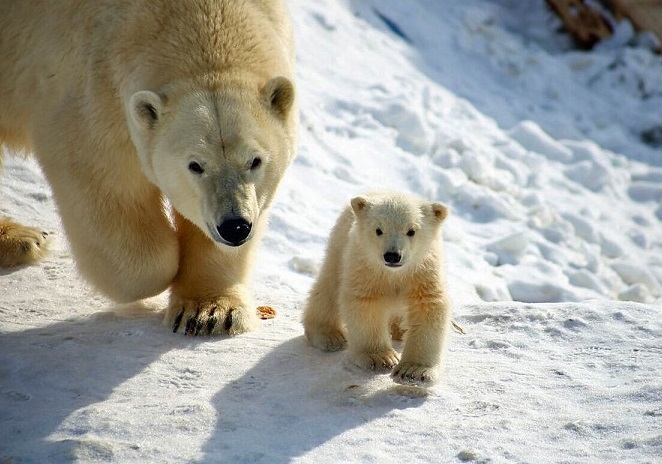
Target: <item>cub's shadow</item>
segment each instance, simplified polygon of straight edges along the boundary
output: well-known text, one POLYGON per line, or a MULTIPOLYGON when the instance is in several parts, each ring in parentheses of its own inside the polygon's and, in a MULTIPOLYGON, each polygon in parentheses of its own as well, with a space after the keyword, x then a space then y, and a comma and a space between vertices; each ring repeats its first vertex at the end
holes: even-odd
MULTIPOLYGON (((75 453, 76 440, 59 440, 51 436, 74 413, 110 397, 115 388, 138 374, 173 346, 163 336, 164 328, 160 323, 161 316, 136 307, 139 312, 131 317, 120 316, 114 311, 93 314, 89 318, 66 320, 38 328, 0 334, 0 462, 43 463, 71 462, 75 453)), ((84 423, 76 433, 84 434, 84 423)))
POLYGON ((199 462, 285 463, 322 445, 340 434, 366 424, 394 410, 420 406, 425 400, 427 391, 412 387, 406 387, 394 384, 387 375, 373 376, 345 363, 345 353, 323 353, 307 344, 302 336, 287 341, 274 348, 242 377, 229 383, 215 395, 212 402, 218 413, 218 419, 213 433, 202 450, 204 456, 199 462))

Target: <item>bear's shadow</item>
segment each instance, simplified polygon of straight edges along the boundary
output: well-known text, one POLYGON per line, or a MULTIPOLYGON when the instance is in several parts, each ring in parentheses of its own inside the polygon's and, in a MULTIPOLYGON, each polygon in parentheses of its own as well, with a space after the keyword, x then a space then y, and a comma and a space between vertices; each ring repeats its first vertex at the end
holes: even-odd
MULTIPOLYGON (((73 318, 26 330, 2 333, 0 339, 0 462, 70 462, 75 457, 76 440, 61 440, 52 435, 65 426, 69 435, 84 435, 86 424, 82 421, 66 422, 72 415, 109 398, 116 387, 140 373, 163 354, 173 348, 171 339, 164 338, 159 314, 147 311, 142 307, 123 307, 93 314, 86 318, 73 318), (134 316, 120 315, 125 312, 134 316)), ((20 323, 20 314, 11 314, 16 323, 20 323)))
MULTIPOLYGON (((87 414, 95 414, 95 405, 109 399, 118 386, 135 377, 170 350, 210 341, 185 337, 165 337, 159 314, 140 314, 133 318, 123 316, 111 311, 93 314, 90 318, 64 320, 45 326, 4 333, 0 336, 0 462, 70 462, 86 446, 87 414)), ((323 353, 309 346, 301 335, 272 348, 240 378, 228 381, 213 397, 212 404, 217 411, 217 420, 201 450, 201 462, 285 463, 323 445, 339 435, 384 416, 393 410, 421 406, 426 394, 423 390, 395 385, 387 375, 374 376, 346 364, 344 353, 323 353)), ((94 452, 112 461, 112 453, 106 456, 103 449, 94 448, 94 452)))
POLYGON ((343 353, 324 353, 308 345, 304 337, 300 336, 289 340, 274 348, 240 378, 229 383, 213 397, 212 402, 217 411, 217 424, 203 449, 203 457, 199 462, 269 463, 273 464, 290 462, 294 458, 303 455, 342 434, 386 415, 393 410, 421 406, 429 392, 420 388, 397 385, 386 375, 373 375, 348 364, 343 353))

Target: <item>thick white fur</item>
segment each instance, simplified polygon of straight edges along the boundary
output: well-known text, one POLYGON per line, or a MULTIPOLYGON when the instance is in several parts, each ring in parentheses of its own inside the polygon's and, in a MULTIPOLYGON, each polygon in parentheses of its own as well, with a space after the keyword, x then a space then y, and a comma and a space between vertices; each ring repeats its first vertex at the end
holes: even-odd
POLYGON ((304 312, 303 321, 306 336, 314 346, 326 351, 336 351, 347 345, 349 358, 354 364, 369 370, 390 370, 396 382, 426 385, 434 383, 438 377, 451 317, 451 312, 442 265, 441 224, 449 213, 445 205, 394 192, 381 192, 354 198, 341 215, 330 235, 323 267, 311 290, 304 312), (399 338, 403 329, 406 333, 402 357, 393 349, 391 338, 399 338), (400 268, 387 267, 384 255, 389 252, 401 255, 400 268))
MULTIPOLYGON (((245 288, 255 244, 265 224, 265 214, 282 176, 295 155, 298 114, 294 86, 294 47, 288 13, 282 0, 137 0, 125 2, 110 0, 20 0, 0 3, 0 142, 17 151, 34 152, 51 186, 80 272, 103 293, 123 303, 155 295, 171 287, 171 302, 165 321, 182 320, 177 329, 191 333, 242 332, 256 325, 255 309, 245 288), (253 226, 249 241, 235 248, 223 244, 216 227, 228 216, 242 217, 253 226), (205 169, 197 174, 188 167, 194 162, 205 169), (169 213, 165 198, 175 211, 169 213)), ((40 242, 35 233, 18 233, 14 226, 10 242, 22 241, 27 253, 2 263, 6 267, 38 260, 33 244, 40 242)), ((0 254, 8 253, 0 237, 0 254)), ((0 219, 0 235, 5 224, 16 224, 0 219)))

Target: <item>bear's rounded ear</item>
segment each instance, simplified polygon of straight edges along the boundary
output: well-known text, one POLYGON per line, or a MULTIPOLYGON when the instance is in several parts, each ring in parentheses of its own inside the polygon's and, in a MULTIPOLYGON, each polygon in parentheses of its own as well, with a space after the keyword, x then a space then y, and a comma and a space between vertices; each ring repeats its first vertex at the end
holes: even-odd
POLYGON ((364 197, 360 196, 356 196, 358 197, 353 198, 350 203, 352 209, 357 216, 362 212, 366 211, 368 209, 369 205, 368 200, 364 197))
POLYGON ((145 129, 152 129, 155 127, 163 113, 164 99, 156 93, 149 91, 140 91, 133 94, 130 99, 130 106, 129 110, 132 119, 135 124, 145 129))
POLYGON ((434 218, 441 224, 448 216, 450 211, 448 206, 442 203, 438 202, 434 202, 430 204, 432 213, 434 218))
POLYGON ((277 76, 269 80, 264 86, 261 91, 262 98, 266 101, 267 105, 282 119, 286 117, 294 102, 295 92, 292 82, 288 79, 282 76, 277 76))

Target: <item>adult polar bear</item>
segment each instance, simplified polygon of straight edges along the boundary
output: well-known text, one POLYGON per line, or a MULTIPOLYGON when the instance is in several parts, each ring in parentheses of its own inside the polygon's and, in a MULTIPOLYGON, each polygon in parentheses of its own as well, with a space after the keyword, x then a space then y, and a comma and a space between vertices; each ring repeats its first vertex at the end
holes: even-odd
MULTIPOLYGON (((239 333, 251 329, 258 321, 246 285, 256 239, 265 225, 265 212, 284 173, 294 157, 298 116, 294 85, 294 46, 288 13, 283 0, 86 0, 0 0, 0 142, 15 150, 33 151, 51 186, 80 272, 99 290, 118 302, 129 302, 152 296, 170 287, 171 295, 166 320, 174 330, 192 334, 239 333), (164 207, 164 196, 173 208, 172 216, 164 207)), ((0 223, 0 255, 5 256, 5 267, 40 259, 43 238, 37 230, 3 219, 0 223)))

